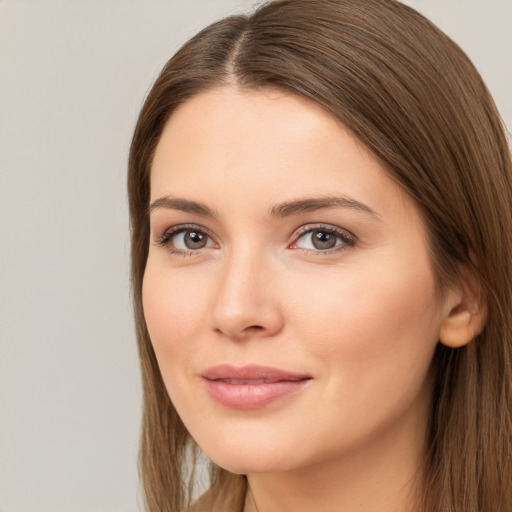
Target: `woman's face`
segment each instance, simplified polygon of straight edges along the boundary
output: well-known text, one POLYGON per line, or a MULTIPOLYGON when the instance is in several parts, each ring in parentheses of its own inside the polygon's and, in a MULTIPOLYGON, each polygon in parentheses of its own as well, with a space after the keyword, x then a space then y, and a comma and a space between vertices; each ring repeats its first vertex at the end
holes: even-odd
POLYGON ((226 86, 199 95, 180 106, 167 124, 155 153, 151 178, 151 238, 143 289, 144 311, 151 339, 167 390, 186 427, 202 449, 216 463, 234 472, 284 471, 342 458, 346 455, 386 445, 399 454, 422 444, 431 390, 428 372, 438 337, 443 305, 439 303, 424 228, 413 201, 388 175, 381 163, 340 124, 322 109, 305 100, 278 90, 243 91, 226 86))

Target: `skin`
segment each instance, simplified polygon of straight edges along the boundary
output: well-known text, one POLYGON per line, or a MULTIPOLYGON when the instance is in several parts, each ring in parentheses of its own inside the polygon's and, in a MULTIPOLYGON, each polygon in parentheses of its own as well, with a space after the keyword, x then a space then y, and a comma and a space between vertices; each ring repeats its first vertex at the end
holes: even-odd
POLYGON ((142 297, 148 329, 169 395, 193 438, 213 461, 230 471, 247 474, 250 487, 245 511, 264 511, 378 512, 409 510, 419 483, 431 390, 429 366, 444 323, 461 299, 454 293, 438 294, 420 215, 411 198, 389 177, 383 165, 336 120, 317 105, 279 90, 242 91, 230 85, 200 94, 180 106, 167 123, 156 150, 151 177, 151 239, 142 297), (225 363, 237 366, 258 364, 310 375, 312 379, 298 392, 260 408, 245 410, 229 408, 210 398, 201 375, 206 368, 225 363), (268 213, 275 205, 304 199, 336 196, 360 202, 369 209, 344 205, 274 216, 268 213), (316 250, 303 228, 339 229, 351 235, 350 243, 338 238, 334 248, 316 250), (182 234, 159 243, 171 227, 184 225, 202 231, 208 243, 201 249, 187 249, 182 234), (216 216, 204 215, 205 211, 185 211, 161 199, 171 196, 206 205, 216 216))

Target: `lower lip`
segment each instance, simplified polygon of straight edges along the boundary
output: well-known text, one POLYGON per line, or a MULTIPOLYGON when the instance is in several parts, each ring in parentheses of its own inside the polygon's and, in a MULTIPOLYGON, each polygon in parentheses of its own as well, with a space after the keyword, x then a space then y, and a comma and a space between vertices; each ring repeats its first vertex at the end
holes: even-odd
POLYGON ((311 379, 304 379, 292 381, 282 381, 270 383, 246 384, 231 384, 221 381, 204 379, 209 393, 212 398, 221 404, 228 407, 238 409, 254 409, 263 407, 273 402, 282 398, 296 393, 302 389, 311 379))

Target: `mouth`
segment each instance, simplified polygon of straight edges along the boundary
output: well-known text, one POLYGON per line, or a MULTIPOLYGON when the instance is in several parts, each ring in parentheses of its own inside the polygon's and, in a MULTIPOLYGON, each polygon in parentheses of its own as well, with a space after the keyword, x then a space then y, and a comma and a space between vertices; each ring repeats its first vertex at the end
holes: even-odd
POLYGON ((237 409, 257 409, 290 395, 294 394, 302 390, 307 383, 312 380, 312 376, 269 367, 251 365, 242 367, 236 367, 228 365, 220 365, 208 369, 201 375, 211 397, 217 402, 224 406, 237 409))

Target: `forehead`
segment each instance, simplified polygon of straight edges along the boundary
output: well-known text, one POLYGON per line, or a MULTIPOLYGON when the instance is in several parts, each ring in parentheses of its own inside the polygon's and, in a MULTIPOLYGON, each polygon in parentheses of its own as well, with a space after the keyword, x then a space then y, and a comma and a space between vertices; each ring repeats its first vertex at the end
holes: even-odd
POLYGON ((403 191, 389 176, 382 163, 342 124, 323 108, 303 98, 277 89, 241 90, 231 86, 225 86, 201 93, 179 106, 167 122, 156 150, 151 173, 151 200, 167 195, 189 198, 217 207, 247 210, 257 206, 265 209, 270 204, 306 197, 344 195, 365 203, 375 210, 395 210, 397 206, 404 206, 415 209, 412 202, 403 191))
POLYGON ((189 157, 198 160, 206 154, 220 158, 235 160, 237 155, 246 159, 238 166, 242 168, 265 157, 262 148, 275 154, 279 150, 282 156, 296 156, 298 152, 309 150, 334 134, 341 126, 328 112, 319 106, 301 97, 276 89, 241 90, 231 86, 223 86, 199 94, 180 105, 170 118, 164 129, 157 148, 154 168, 162 157, 175 161, 182 150, 195 149, 189 157), (246 157, 255 155, 259 157, 250 161, 246 157))

